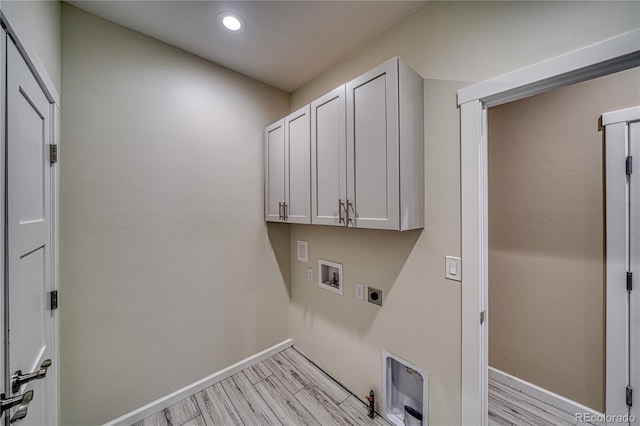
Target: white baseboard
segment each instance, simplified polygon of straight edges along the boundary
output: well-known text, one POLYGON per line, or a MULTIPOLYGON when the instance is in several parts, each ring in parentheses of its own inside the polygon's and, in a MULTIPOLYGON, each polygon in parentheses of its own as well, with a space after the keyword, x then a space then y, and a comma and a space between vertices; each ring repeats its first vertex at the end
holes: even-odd
MULTIPOLYGON (((540 387, 521 379, 491 367, 489 367, 489 378, 522 393, 545 403, 553 407, 563 411, 573 416, 579 413, 586 413, 597 417, 604 415, 596 411, 579 403, 540 387)), ((605 423, 591 423, 597 425, 605 423)))
POLYGON ((153 414, 168 407, 233 375, 240 371, 292 346, 294 340, 288 339, 278 344, 258 353, 202 379, 172 393, 124 415, 103 425, 104 426, 129 426, 148 417, 153 414))

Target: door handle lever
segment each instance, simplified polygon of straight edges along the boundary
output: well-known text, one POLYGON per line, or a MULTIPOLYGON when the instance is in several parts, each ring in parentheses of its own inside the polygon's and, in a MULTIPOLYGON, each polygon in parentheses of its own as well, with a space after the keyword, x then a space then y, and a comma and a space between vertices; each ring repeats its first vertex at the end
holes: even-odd
POLYGON ((33 389, 23 394, 10 398, 6 398, 4 393, 0 395, 0 416, 6 411, 16 406, 19 406, 18 410, 13 417, 10 422, 12 423, 16 421, 25 417, 27 413, 28 406, 33 398, 33 389), (17 418, 18 415, 21 415, 21 417, 17 418))
POLYGON ((11 418, 9 423, 12 424, 26 417, 28 413, 29 404, 33 397, 33 389, 32 391, 27 392, 21 404, 19 404, 17 410, 11 418))
POLYGON ((45 359, 42 363, 39 369, 31 373, 23 375, 21 370, 17 370, 11 378, 11 388, 13 393, 17 393, 22 385, 31 381, 45 378, 48 369, 52 364, 51 359, 45 359))

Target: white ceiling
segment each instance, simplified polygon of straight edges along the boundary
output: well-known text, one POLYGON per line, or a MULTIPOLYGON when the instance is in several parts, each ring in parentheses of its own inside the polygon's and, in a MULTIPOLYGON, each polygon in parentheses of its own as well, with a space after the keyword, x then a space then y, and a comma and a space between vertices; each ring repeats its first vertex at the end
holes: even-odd
POLYGON ((425 1, 141 1, 83 1, 67 0, 67 2, 86 11, 140 32, 288 92, 293 91, 312 79, 423 5, 425 1), (217 24, 217 14, 224 10, 234 12, 242 16, 248 25, 243 32, 236 34, 226 31, 217 24))

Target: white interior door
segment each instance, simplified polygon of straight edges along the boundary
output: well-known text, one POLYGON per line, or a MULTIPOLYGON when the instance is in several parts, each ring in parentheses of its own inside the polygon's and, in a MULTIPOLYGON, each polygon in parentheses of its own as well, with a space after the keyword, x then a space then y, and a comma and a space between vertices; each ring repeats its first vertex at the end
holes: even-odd
POLYGON ((8 292, 7 314, 5 318, 5 376, 11 376, 11 383, 6 391, 7 396, 16 396, 33 390, 33 398, 28 405, 18 406, 5 413, 5 419, 11 418, 14 423, 22 426, 33 425, 57 425, 54 408, 55 389, 51 368, 56 368, 55 352, 53 348, 54 313, 49 303, 52 284, 51 169, 49 162, 49 147, 52 137, 52 107, 15 45, 7 37, 6 146, 7 165, 6 176, 7 203, 5 215, 7 233, 5 242, 8 247, 5 260, 8 292), (44 376, 20 385, 12 386, 18 377, 25 378, 32 372, 44 376), (41 367, 48 360, 53 360, 53 366, 43 372, 41 367), (26 417, 19 419, 23 413, 26 417))
POLYGON ((606 297, 607 303, 606 324, 606 414, 628 416, 623 418, 625 424, 630 424, 630 414, 640 419, 640 406, 637 395, 633 395, 640 387, 640 298, 638 288, 640 273, 640 107, 603 114, 602 123, 605 128, 606 166, 606 196, 607 270, 606 297))

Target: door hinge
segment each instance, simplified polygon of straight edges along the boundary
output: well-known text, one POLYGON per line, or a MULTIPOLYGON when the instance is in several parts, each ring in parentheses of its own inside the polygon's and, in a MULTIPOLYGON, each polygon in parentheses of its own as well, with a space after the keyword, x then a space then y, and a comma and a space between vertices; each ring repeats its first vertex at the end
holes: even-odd
POLYGON ((50 144, 50 164, 52 165, 58 162, 58 146, 55 144, 50 144))
POLYGON ((52 310, 56 310, 58 307, 58 291, 53 291, 51 292, 50 293, 50 309, 52 310))
POLYGON ((627 386, 626 389, 626 404, 628 407, 632 407, 633 405, 633 389, 629 386, 627 386))
POLYGON ((480 314, 480 323, 481 325, 484 324, 486 315, 484 310, 480 314))
POLYGON ((627 175, 631 175, 633 170, 632 169, 632 156, 627 156, 626 159, 626 166, 625 164, 626 169, 626 173, 627 175))
POLYGON ((633 288, 633 273, 629 271, 626 274, 626 287, 628 291, 631 291, 633 288))

